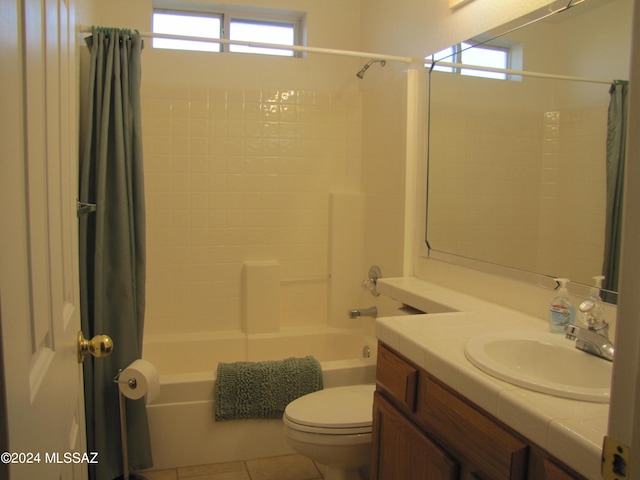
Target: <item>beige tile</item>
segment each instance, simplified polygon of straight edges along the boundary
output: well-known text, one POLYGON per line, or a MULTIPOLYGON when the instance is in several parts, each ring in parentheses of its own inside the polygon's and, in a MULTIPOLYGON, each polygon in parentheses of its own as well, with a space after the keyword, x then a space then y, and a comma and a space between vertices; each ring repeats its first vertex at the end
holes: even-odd
POLYGON ((148 480, 177 480, 178 478, 177 474, 176 469, 168 469, 164 470, 160 470, 150 471, 143 472, 144 477, 148 480))
POLYGON ((194 466, 178 468, 178 478, 181 480, 187 479, 200 480, 249 480, 249 476, 246 468, 244 462, 230 462, 224 463, 194 466))
POLYGON ((252 480, 308 480, 321 479, 322 477, 312 461, 305 457, 300 455, 290 455, 286 456, 276 457, 262 459, 250 460, 246 462, 252 480))

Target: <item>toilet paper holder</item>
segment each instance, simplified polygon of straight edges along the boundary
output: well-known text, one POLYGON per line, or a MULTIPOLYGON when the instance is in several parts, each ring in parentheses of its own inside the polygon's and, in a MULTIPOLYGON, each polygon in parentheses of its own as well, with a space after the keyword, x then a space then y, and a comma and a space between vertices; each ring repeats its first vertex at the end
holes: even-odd
MULTIPOLYGON (((122 476, 123 480, 146 480, 146 477, 140 476, 135 474, 131 474, 129 468, 128 447, 127 428, 126 414, 125 397, 122 391, 119 389, 119 410, 120 422, 121 444, 122 452, 123 474, 122 476)), ((125 379, 119 379, 124 370, 120 368, 117 374, 113 379, 113 382, 119 384, 127 384, 132 389, 137 388, 137 381, 135 378, 125 379)))
POLYGON ((127 380, 121 380, 120 377, 124 370, 120 369, 119 368, 118 374, 114 377, 113 382, 118 384, 125 383, 132 389, 138 388, 137 387, 137 380, 134 378, 130 378, 127 380))

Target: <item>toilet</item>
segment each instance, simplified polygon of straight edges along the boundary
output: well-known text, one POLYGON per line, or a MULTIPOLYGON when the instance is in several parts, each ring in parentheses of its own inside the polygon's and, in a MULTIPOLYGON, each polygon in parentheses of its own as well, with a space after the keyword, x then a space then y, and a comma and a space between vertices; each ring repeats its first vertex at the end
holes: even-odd
POLYGON ((329 388, 305 395, 288 404, 283 416, 288 442, 294 450, 319 464, 326 480, 360 480, 368 478, 368 472, 371 454, 372 408, 375 385, 352 385, 329 388))

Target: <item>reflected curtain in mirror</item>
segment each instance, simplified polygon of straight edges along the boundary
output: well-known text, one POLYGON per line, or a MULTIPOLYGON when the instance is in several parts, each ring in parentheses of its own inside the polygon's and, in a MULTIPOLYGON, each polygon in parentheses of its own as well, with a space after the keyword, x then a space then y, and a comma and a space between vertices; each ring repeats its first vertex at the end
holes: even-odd
MULTIPOLYGON (((80 165, 80 203, 96 205, 95 212, 80 215, 80 265, 82 328, 85 337, 91 338, 96 334, 107 334, 113 338, 114 352, 107 358, 86 358, 84 364, 86 420, 88 450, 100 452, 99 464, 90 466, 90 478, 110 480, 122 474, 123 466, 119 417, 119 390, 114 378, 119 372, 141 356, 145 297, 145 221, 140 100, 141 60, 141 40, 139 35, 130 31, 94 27, 87 43, 91 51, 87 113, 80 165)), ((152 467, 149 432, 144 400, 126 400, 128 451, 130 466, 134 470, 152 467)))
POLYGON ((603 268, 604 281, 603 286, 604 290, 618 291, 619 260, 620 256, 621 240, 625 154, 627 109, 627 103, 628 81, 615 81, 610 88, 610 102, 608 111, 606 155, 606 175, 607 179, 606 210, 605 245, 603 268))

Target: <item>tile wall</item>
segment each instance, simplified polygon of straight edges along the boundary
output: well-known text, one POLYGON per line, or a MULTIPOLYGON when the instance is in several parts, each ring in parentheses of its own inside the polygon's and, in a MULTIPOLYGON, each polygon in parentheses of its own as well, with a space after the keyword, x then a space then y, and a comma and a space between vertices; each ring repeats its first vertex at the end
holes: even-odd
POLYGON ((360 190, 361 96, 360 92, 339 92, 277 88, 206 87, 200 84, 172 85, 156 81, 147 81, 142 88, 147 220, 148 265, 146 334, 198 333, 240 329, 242 324, 242 265, 244 261, 276 260, 281 264, 282 326, 302 326, 326 323, 329 267, 329 193, 339 191, 356 191, 360 190))

